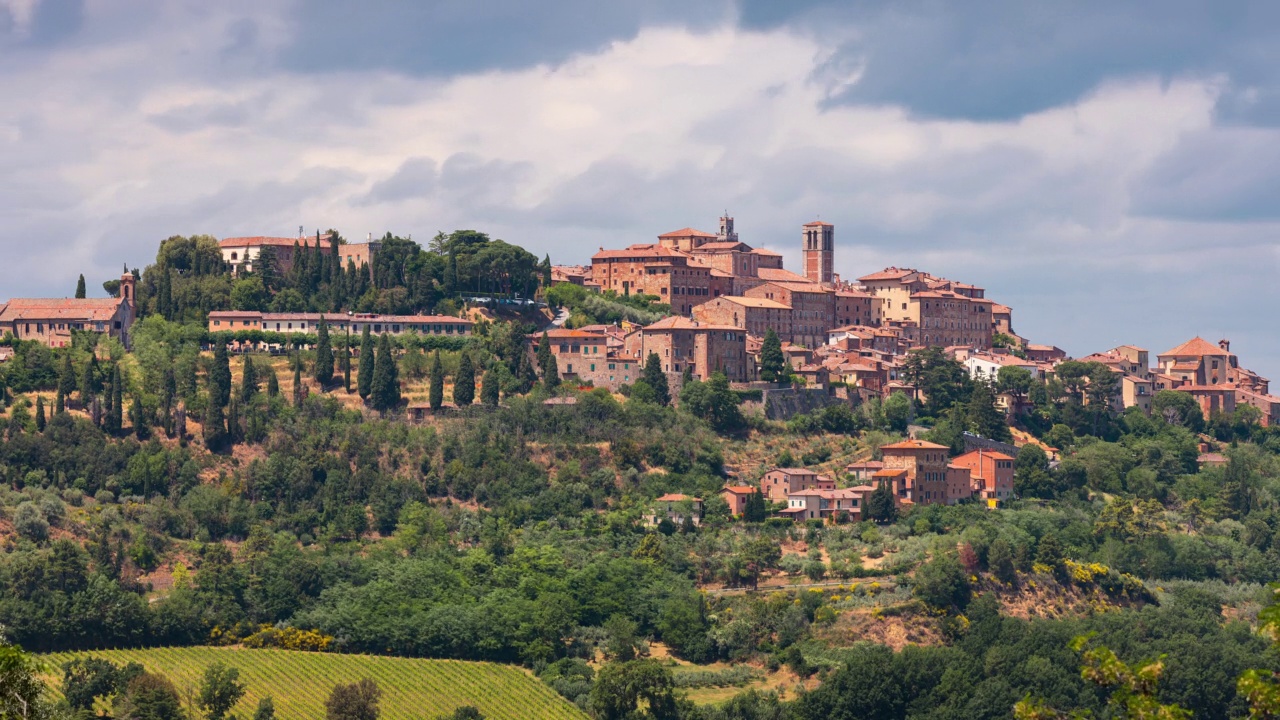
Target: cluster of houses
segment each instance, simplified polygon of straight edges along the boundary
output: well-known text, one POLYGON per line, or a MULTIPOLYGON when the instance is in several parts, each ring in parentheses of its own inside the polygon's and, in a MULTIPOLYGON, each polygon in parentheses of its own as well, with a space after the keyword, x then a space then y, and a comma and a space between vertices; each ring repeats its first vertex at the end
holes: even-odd
MULTIPOLYGON (((729 485, 720 492, 733 516, 743 516, 749 498, 758 491, 777 509, 776 515, 796 521, 855 522, 863 519, 869 496, 883 485, 890 490, 898 506, 981 502, 993 508, 1013 496, 1014 458, 1004 453, 988 449, 976 449, 952 458, 947 446, 914 439, 881 446, 882 460, 852 463, 844 468, 851 485, 839 488, 835 479, 805 468, 776 468, 764 474, 759 485, 729 485)), ((666 518, 679 525, 687 516, 697 525, 705 507, 702 499, 680 494, 669 494, 658 498, 648 519, 651 523, 666 518)))

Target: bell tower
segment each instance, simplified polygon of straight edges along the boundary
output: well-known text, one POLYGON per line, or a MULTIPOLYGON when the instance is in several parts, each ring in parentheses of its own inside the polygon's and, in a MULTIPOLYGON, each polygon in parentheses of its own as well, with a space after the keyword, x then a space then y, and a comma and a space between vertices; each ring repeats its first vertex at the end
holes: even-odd
POLYGON ((834 244, 834 228, 832 224, 820 221, 815 221, 804 224, 802 230, 804 276, 809 280, 826 286, 833 284, 834 278, 833 264, 834 244))
POLYGON ((738 242, 738 235, 734 229, 734 217, 728 216, 727 209, 725 214, 720 217, 720 224, 718 236, 718 241, 725 242, 738 242))

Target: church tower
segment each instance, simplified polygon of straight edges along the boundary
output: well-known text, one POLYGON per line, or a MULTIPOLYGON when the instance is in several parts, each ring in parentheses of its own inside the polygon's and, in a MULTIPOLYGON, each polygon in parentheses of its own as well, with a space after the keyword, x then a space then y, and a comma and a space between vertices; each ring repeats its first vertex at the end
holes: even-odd
POLYGON ((718 241, 723 242, 738 242, 738 235, 734 229, 734 218, 728 215, 726 210, 726 214, 720 217, 720 227, 718 235, 718 241))
POLYGON ((809 281, 831 286, 834 280, 833 263, 834 239, 834 228, 832 224, 820 221, 814 221, 805 224, 802 229, 803 239, 803 256, 804 274, 809 281))

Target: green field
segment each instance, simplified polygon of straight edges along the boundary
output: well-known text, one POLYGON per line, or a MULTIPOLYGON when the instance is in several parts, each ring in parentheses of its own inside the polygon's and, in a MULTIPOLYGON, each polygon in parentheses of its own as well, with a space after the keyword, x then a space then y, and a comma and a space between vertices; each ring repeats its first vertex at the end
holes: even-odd
POLYGON ((475 705, 488 720, 582 719, 587 716, 544 684, 517 667, 491 663, 300 652, 296 651, 209 647, 182 647, 47 655, 43 658, 54 666, 77 656, 95 655, 118 663, 137 662, 170 678, 182 694, 195 689, 206 668, 217 661, 239 669, 247 693, 234 710, 242 718, 251 717, 261 696, 271 695, 280 720, 313 720, 325 717, 324 702, 335 684, 352 682, 365 677, 373 678, 382 690, 381 717, 385 720, 432 720, 465 705, 475 705))

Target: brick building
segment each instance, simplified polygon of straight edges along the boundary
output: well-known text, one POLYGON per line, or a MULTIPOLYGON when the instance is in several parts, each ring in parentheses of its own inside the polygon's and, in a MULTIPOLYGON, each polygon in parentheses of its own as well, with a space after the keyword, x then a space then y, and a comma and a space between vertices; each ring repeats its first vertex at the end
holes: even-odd
POLYGON ((771 502, 784 502, 790 496, 798 492, 809 490, 835 490, 835 481, 829 477, 819 475, 814 471, 803 468, 777 468, 766 473, 761 481, 761 489, 767 499, 771 502))
POLYGON ((38 341, 50 347, 65 347, 70 345, 72 331, 103 333, 119 340, 128 348, 131 344, 130 329, 136 317, 135 297, 136 281, 130 272, 121 276, 119 297, 99 299, 44 299, 16 298, 0 306, 0 335, 12 334, 16 339, 38 341))
MULTIPOLYGON (((357 313, 324 313, 323 317, 331 334, 344 334, 348 332, 353 336, 360 335, 367 325, 373 335, 415 333, 426 335, 464 336, 470 334, 474 323, 470 320, 451 316, 421 315, 406 316, 357 313)), ((207 327, 210 332, 232 332, 254 330, 276 333, 316 333, 323 314, 317 313, 265 313, 253 311, 214 311, 209 313, 207 327)))
POLYGON ((949 449, 944 445, 918 440, 909 440, 882 446, 881 451, 886 471, 901 470, 906 472, 905 481, 898 490, 899 501, 908 500, 916 504, 946 503, 947 493, 946 483, 949 449))
POLYGON ((672 316, 628 334, 624 341, 626 353, 639 359, 642 364, 652 351, 662 360, 663 371, 679 377, 687 367, 695 379, 706 380, 715 372, 724 372, 730 381, 743 382, 753 378, 754 364, 749 361, 746 351, 746 332, 734 325, 709 323, 676 316, 672 316))
POLYGON ((622 250, 601 250, 592 256, 592 280, 604 290, 611 290, 620 295, 645 294, 657 296, 662 303, 669 303, 673 313, 687 315, 693 306, 712 298, 712 268, 693 261, 690 256, 661 244, 636 244, 622 250))
POLYGON ((803 246, 803 268, 805 277, 811 282, 826 286, 832 285, 834 281, 834 228, 832 224, 820 221, 814 221, 805 224, 802 229, 803 246))
MULTIPOLYGON (((247 271, 254 271, 253 265, 265 248, 271 248, 275 258, 275 266, 278 273, 287 273, 293 266, 296 253, 308 248, 313 249, 318 245, 323 252, 332 252, 332 239, 328 234, 317 237, 300 236, 296 238, 258 236, 225 238, 218 243, 224 259, 232 268, 233 274, 237 274, 242 267, 247 271)), ((381 248, 381 242, 371 240, 366 243, 339 243, 338 256, 344 269, 350 264, 358 268, 372 265, 374 256, 381 248)))
POLYGON ((791 329, 788 337, 780 334, 781 339, 812 348, 825 344, 828 332, 835 317, 835 293, 813 283, 767 282, 745 292, 745 296, 773 300, 791 308, 791 329))
POLYGON ((781 339, 792 338, 792 312, 791 307, 777 301, 764 298, 737 296, 723 296, 698 305, 693 310, 693 316, 696 320, 710 324, 731 326, 744 329, 751 335, 763 337, 771 327, 781 339))
POLYGON ((951 465, 968 469, 972 485, 972 494, 984 500, 990 505, 1010 499, 1013 495, 1014 467, 1014 458, 993 450, 977 449, 951 459, 951 465))

